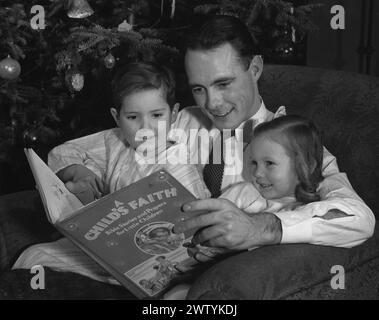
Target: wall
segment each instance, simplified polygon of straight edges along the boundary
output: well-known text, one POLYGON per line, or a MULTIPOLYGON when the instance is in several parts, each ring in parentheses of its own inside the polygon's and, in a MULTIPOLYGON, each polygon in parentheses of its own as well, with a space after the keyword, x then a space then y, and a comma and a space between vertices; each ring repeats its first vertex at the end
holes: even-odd
POLYGON ((313 0, 309 3, 324 3, 323 7, 316 10, 312 15, 314 21, 320 30, 308 35, 307 64, 309 66, 357 72, 379 76, 379 1, 375 0, 313 0), (366 58, 360 60, 358 52, 361 45, 366 46, 368 36, 369 12, 372 12, 372 47, 374 50, 372 57, 370 66, 367 65, 366 58), (345 10, 345 30, 333 30, 330 25, 331 18, 335 16, 329 12, 333 5, 342 5, 345 10), (363 6, 366 6, 363 14, 362 12, 363 6))

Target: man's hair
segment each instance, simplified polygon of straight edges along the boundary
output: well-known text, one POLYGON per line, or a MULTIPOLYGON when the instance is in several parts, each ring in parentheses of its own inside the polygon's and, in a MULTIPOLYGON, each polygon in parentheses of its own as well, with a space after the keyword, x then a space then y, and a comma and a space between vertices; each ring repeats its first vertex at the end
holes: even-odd
POLYGON ((119 70, 112 81, 112 86, 113 104, 117 111, 120 111, 124 99, 128 96, 135 93, 147 90, 154 89, 162 90, 165 98, 171 109, 172 109, 175 103, 175 80, 172 71, 165 67, 151 62, 134 62, 126 65, 119 70))
POLYGON ((233 16, 221 15, 216 15, 208 18, 204 23, 194 27, 189 33, 186 48, 186 50, 211 50, 228 43, 235 49, 243 66, 247 69, 249 66, 255 54, 258 54, 257 46, 255 44, 252 36, 246 25, 239 19, 233 16))
POLYGON ((296 115, 288 115, 280 117, 268 122, 263 123, 257 126, 254 131, 254 137, 264 135, 278 143, 285 149, 289 157, 294 160, 295 169, 300 183, 296 186, 295 193, 296 198, 299 202, 306 203, 321 200, 317 190, 319 184, 323 179, 322 173, 323 153, 323 146, 320 134, 314 124, 309 120, 296 115))

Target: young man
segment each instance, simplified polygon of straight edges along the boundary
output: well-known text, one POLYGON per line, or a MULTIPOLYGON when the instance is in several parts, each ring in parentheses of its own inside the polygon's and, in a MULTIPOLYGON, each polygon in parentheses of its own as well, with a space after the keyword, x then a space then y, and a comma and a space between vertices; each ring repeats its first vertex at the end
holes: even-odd
MULTIPOLYGON (((175 225, 175 232, 181 232, 194 228, 201 230, 195 235, 193 243, 208 246, 225 248, 231 250, 247 249, 255 246, 282 243, 308 243, 344 247, 354 247, 373 235, 375 220, 372 212, 353 190, 345 174, 339 172, 335 158, 325 149, 324 155, 323 172, 325 179, 321 186, 322 201, 310 204, 303 211, 283 212, 276 215, 269 213, 261 213, 250 217, 229 201, 221 199, 208 199, 196 201, 185 205, 183 210, 189 212, 200 210, 209 210, 208 214, 192 218, 175 225), (344 207, 345 210, 326 215, 328 210, 344 207)), ((239 20, 230 16, 215 16, 197 29, 189 40, 185 57, 185 67, 191 89, 197 105, 202 108, 218 129, 249 129, 262 122, 271 120, 275 115, 267 110, 259 94, 257 83, 263 71, 263 61, 257 54, 252 38, 246 26, 239 20)), ((208 186, 211 190, 211 185, 220 185, 221 191, 241 179, 239 175, 224 175, 220 182, 211 182, 208 186)), ((204 169, 204 178, 207 178, 207 165, 204 169)), ((210 177, 218 176, 211 169, 210 177)))

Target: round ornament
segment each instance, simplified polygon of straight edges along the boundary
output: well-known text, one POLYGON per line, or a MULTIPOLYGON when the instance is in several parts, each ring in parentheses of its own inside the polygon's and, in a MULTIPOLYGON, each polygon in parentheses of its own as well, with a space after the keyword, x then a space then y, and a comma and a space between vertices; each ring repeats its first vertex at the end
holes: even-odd
POLYGON ((27 147, 32 147, 38 145, 40 141, 39 132, 38 128, 37 127, 32 125, 31 127, 24 130, 23 134, 23 138, 24 146, 27 147))
POLYGON ((78 71, 71 71, 67 72, 65 79, 66 81, 66 83, 70 91, 74 91, 78 92, 82 90, 84 86, 84 75, 78 71))
POLYGON ((21 67, 18 61, 8 56, 8 57, 0 61, 0 77, 7 80, 13 80, 17 78, 20 75, 21 71, 21 67))
POLYGON ((111 69, 115 66, 116 60, 114 56, 111 53, 107 55, 104 59, 104 64, 106 68, 111 69))

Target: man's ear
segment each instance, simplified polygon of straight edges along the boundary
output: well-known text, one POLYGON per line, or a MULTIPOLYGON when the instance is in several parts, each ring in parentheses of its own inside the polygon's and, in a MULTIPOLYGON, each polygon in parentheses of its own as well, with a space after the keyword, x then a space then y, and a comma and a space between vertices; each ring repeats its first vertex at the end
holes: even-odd
POLYGON ((177 118, 179 110, 180 105, 179 103, 175 103, 175 104, 171 112, 172 116, 171 114, 171 124, 175 122, 177 118))
POLYGON ((263 71, 263 61, 262 56, 258 55, 255 55, 250 64, 249 69, 253 77, 256 82, 258 81, 263 71))
POLYGON ((119 116, 118 111, 114 108, 110 108, 110 111, 113 118, 116 123, 117 126, 119 126, 119 116))

